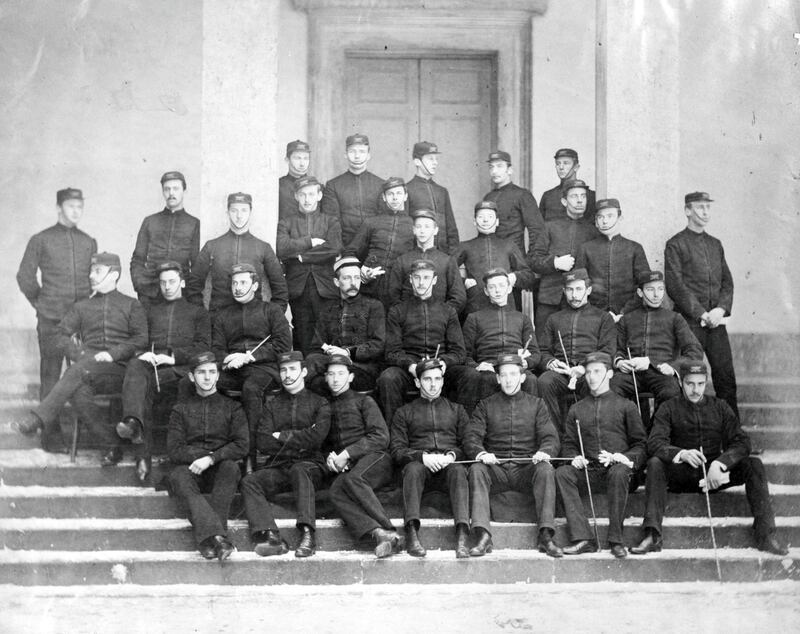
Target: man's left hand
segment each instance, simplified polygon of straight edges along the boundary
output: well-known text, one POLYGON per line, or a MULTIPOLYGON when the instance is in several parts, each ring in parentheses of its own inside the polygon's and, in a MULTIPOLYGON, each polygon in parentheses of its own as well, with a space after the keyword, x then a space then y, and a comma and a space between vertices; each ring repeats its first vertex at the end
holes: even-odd
POLYGON ((102 351, 94 354, 94 360, 97 362, 113 362, 112 356, 106 351, 102 351))
POLYGON ((709 491, 719 488, 726 480, 724 464, 716 460, 711 463, 707 470, 706 477, 706 485, 709 491))
POLYGON ((550 462, 551 456, 545 452, 541 451, 537 451, 532 457, 533 464, 537 464, 540 462, 550 462))
POLYGON ((204 456, 197 459, 189 465, 189 469, 193 474, 198 475, 202 473, 207 469, 213 464, 213 460, 211 456, 204 456))

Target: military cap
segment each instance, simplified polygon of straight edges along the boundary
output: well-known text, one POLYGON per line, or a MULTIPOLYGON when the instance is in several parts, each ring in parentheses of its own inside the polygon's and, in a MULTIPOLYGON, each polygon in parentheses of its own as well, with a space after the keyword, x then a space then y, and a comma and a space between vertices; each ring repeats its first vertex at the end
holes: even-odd
POLYGON ((478 212, 485 209, 491 210, 497 213, 498 209, 497 204, 493 201, 484 200, 475 204, 474 209, 474 215, 477 215, 478 212))
POLYGON ((208 363, 212 363, 216 364, 216 358, 213 352, 209 351, 205 351, 196 354, 191 357, 188 362, 189 368, 193 371, 199 366, 208 363))
POLYGON ((704 361, 692 361, 688 360, 681 363, 679 370, 680 376, 683 377, 690 374, 701 374, 707 376, 708 374, 708 368, 704 361))
POLYGON ((495 365, 498 368, 503 365, 516 365, 523 368, 526 367, 520 355, 513 353, 507 354, 500 354, 497 358, 495 365))
POLYGON ((589 286, 591 283, 591 279, 586 269, 584 268, 579 268, 562 274, 563 285, 566 286, 568 283, 580 280, 585 281, 589 286))
POLYGON ((254 281, 258 281, 259 277, 257 272, 255 268, 252 264, 248 263, 238 263, 233 265, 230 271, 230 276, 232 277, 237 274, 244 273, 250 273, 253 277, 254 281))
POLYGON ((416 376, 420 379, 425 372, 434 369, 440 369, 444 372, 444 363, 438 358, 425 358, 418 362, 416 369, 416 376))
POLYGON ((490 153, 486 163, 490 163, 494 161, 503 161, 510 165, 511 165, 511 157, 509 153, 504 151, 497 150, 491 153, 490 153))
POLYGON ((392 188, 399 187, 406 187, 406 184, 403 178, 394 176, 386 179, 382 184, 382 191, 385 192, 392 188))
POLYGON ((429 260, 419 259, 412 262, 409 273, 411 273, 422 270, 429 270, 435 272, 436 270, 434 264, 429 260))
POLYGON ((252 196, 249 194, 240 192, 229 194, 227 198, 227 205, 230 206, 231 204, 240 203, 249 204, 252 208, 252 196))
POLYGON ((350 266, 361 267, 361 262, 357 257, 353 256, 343 256, 334 261, 333 267, 333 271, 335 275, 338 271, 338 270, 346 266, 350 266))
POLYGON ((322 186, 321 184, 315 176, 307 175, 299 178, 295 181, 294 186, 294 192, 296 193, 301 189, 308 186, 317 186, 321 188, 322 186))
POLYGON ((156 268, 157 273, 159 276, 162 272, 175 270, 181 274, 181 277, 183 277, 183 270, 181 264, 175 261, 170 260, 160 263, 156 268))
POLYGON ((608 369, 612 368, 612 361, 611 356, 607 353, 599 351, 595 351, 597 352, 592 352, 586 355, 583 365, 587 366, 591 363, 600 363, 604 364, 608 369))
POLYGON ((605 209, 614 208, 621 211, 621 207, 618 199, 610 198, 606 199, 597 200, 595 204, 595 209, 597 213, 605 209))
POLYGON ((348 356, 340 354, 335 354, 327 357, 325 361, 325 368, 329 367, 332 365, 343 365, 349 368, 351 368, 353 364, 351 359, 348 356))
POLYGON ((484 284, 490 279, 494 277, 503 276, 508 277, 508 272, 504 268, 498 267, 489 269, 482 277, 482 280, 484 284))
POLYGON ((637 284, 640 289, 646 284, 651 282, 655 282, 664 281, 664 274, 660 271, 648 271, 640 274, 637 279, 637 284))
POLYGON ((569 158, 574 159, 577 163, 579 159, 578 154, 574 149, 568 148, 561 148, 554 154, 554 159, 565 158, 569 158))
POLYGON ((433 210, 427 209, 418 209, 413 211, 412 211, 410 215, 413 221, 419 218, 427 218, 432 220, 438 224, 436 214, 433 210))
POLYGON ((64 201, 74 199, 80 200, 84 200, 82 190, 68 187, 64 189, 57 191, 57 204, 61 205, 64 201))
POLYGON ((91 260, 91 265, 100 265, 118 268, 121 269, 121 264, 119 255, 107 252, 102 252, 92 255, 91 260))
POLYGON ((589 187, 583 180, 577 179, 572 179, 563 183, 561 189, 562 195, 566 196, 569 191, 574 188, 581 188, 588 191, 589 187))
POLYGON ((425 141, 421 141, 414 144, 413 149, 412 158, 418 159, 428 154, 439 154, 441 153, 438 149, 437 145, 433 143, 425 141))
POLYGON ((351 135, 346 138, 346 147, 358 144, 365 145, 369 146, 369 141, 368 137, 364 134, 356 133, 351 135))
POLYGON ((173 180, 181 180, 185 188, 186 186, 186 181, 184 176, 181 172, 177 171, 168 171, 163 174, 160 180, 162 186, 166 181, 173 180))
POLYGON ((299 139, 288 143, 286 147, 286 156, 287 158, 291 156, 291 154, 298 151, 311 152, 311 149, 309 144, 299 139))
POLYGON ((298 350, 291 350, 291 351, 280 353, 277 360, 278 365, 295 362, 299 362, 304 363, 304 357, 302 352, 298 350))
POLYGON ((692 192, 685 195, 685 205, 695 202, 715 202, 710 197, 707 192, 692 192))

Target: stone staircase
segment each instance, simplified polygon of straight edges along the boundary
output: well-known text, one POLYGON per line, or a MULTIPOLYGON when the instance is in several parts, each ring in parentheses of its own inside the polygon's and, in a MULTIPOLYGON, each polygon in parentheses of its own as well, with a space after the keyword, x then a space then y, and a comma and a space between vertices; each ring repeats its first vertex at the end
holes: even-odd
MULTIPOLYGON (((32 372, 22 372, 9 378, 0 393, 0 584, 29 585, 175 584, 296 585, 414 583, 447 584, 476 583, 714 581, 717 575, 703 496, 670 494, 664 528, 665 551, 615 561, 607 551, 554 561, 534 549, 536 530, 528 512, 515 507, 525 498, 510 496, 492 502, 498 522, 493 524, 494 552, 482 559, 455 560, 453 549, 453 526, 441 496, 425 496, 421 536, 430 554, 423 560, 400 554, 386 560, 375 560, 369 544, 356 544, 332 511, 325 493, 319 494, 318 554, 303 561, 291 556, 259 558, 252 551, 239 499, 235 501, 230 522, 231 536, 238 549, 225 564, 203 560, 196 551, 188 521, 166 492, 138 485, 130 458, 116 468, 100 469, 96 451, 82 448, 74 464, 65 456, 47 454, 37 448, 38 442, 10 432, 10 423, 34 403, 31 396, 32 372)), ((795 366, 797 357, 785 352, 782 378, 750 372, 766 370, 738 356, 742 421, 767 469, 780 538, 792 547, 785 559, 752 549, 752 522, 742 486, 710 496, 724 581, 800 580, 800 442, 798 438, 800 383, 795 366)), ((637 541, 645 503, 643 486, 630 496, 624 537, 629 545, 637 541)), ((290 542, 297 539, 289 496, 278 512, 280 530, 290 542)), ((391 517, 401 527, 402 508, 397 490, 381 493, 391 517)), ((596 496, 601 541, 606 537, 605 497, 596 496)), ((556 543, 569 542, 562 518, 557 525, 556 543)), ((156 463, 151 481, 158 482, 169 466, 156 463)), ((749 340, 741 349, 752 349, 749 340)))

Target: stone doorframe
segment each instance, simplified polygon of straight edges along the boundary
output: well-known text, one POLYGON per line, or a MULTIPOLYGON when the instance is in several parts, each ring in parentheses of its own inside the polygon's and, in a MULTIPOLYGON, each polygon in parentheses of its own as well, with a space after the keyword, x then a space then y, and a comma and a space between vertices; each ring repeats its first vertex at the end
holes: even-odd
POLYGON ((308 121, 309 139, 314 149, 314 170, 329 177, 344 171, 344 138, 339 138, 344 122, 345 59, 347 51, 373 51, 377 57, 383 52, 394 57, 403 52, 437 55, 451 53, 496 55, 497 64, 497 146, 510 153, 515 163, 515 180, 525 187, 530 183, 532 132, 531 88, 532 84, 532 16, 546 10, 547 0, 494 0, 488 9, 485 0, 428 0, 424 4, 418 0, 293 0, 296 9, 306 11, 309 16, 309 106, 308 121))

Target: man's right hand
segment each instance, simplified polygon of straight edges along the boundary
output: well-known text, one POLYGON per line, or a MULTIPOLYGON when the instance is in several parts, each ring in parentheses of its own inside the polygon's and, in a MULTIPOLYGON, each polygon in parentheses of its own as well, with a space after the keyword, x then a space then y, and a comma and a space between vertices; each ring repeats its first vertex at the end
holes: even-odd
POLYGON ((138 359, 146 363, 149 363, 155 366, 157 362, 156 359, 156 355, 152 352, 146 352, 138 356, 138 359))
POLYGON ((437 472, 448 465, 450 461, 447 457, 440 454, 432 454, 424 453, 422 456, 422 462, 427 469, 433 473, 437 472))
POLYGON ((679 452, 677 461, 686 463, 695 468, 699 468, 706 460, 705 456, 697 449, 684 449, 679 452))
POLYGON ((484 464, 498 464, 498 459, 494 453, 484 452, 475 458, 484 464))
POLYGON ((570 254, 554 257, 554 266, 556 270, 565 271, 570 271, 573 267, 575 262, 575 258, 570 254))
POLYGON ((550 370, 561 374, 570 375, 570 366, 567 364, 557 359, 553 359, 547 366, 548 370, 550 370))
POLYGON ((473 287, 477 286, 477 283, 475 279, 471 278, 466 278, 464 281, 464 286, 466 290, 468 290, 473 287))
POLYGON ((571 462, 571 465, 576 469, 581 470, 587 467, 589 463, 587 459, 581 456, 575 456, 571 462))
POLYGON ((478 372, 495 372, 494 366, 492 363, 484 361, 477 365, 475 369, 478 372))
POLYGON ((313 238, 312 236, 311 241, 312 248, 315 247, 319 246, 325 243, 326 241, 325 239, 319 238, 313 238))

